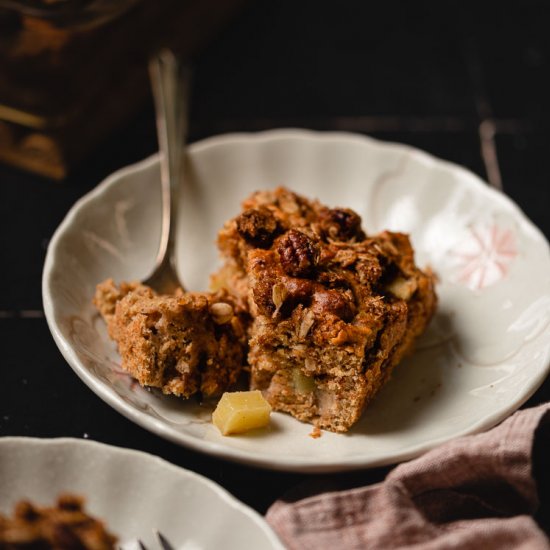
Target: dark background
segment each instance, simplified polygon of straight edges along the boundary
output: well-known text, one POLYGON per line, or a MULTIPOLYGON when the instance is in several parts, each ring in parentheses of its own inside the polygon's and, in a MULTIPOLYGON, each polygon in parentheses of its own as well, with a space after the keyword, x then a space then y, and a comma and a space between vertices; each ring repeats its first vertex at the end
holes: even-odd
MULTIPOLYGON (((321 130, 348 130, 413 145, 441 157, 465 166, 507 193, 549 238, 550 234, 550 159, 548 110, 550 62, 548 2, 478 3, 475 8, 464 2, 345 2, 283 0, 250 2, 195 59, 190 141, 228 131, 252 131, 280 127, 302 127, 321 130)), ((84 437, 120 446, 145 450, 209 477, 262 513, 284 492, 310 476, 270 472, 228 463, 173 445, 131 423, 99 399, 76 376, 63 359, 51 337, 42 312, 40 281, 48 240, 73 203, 114 170, 152 154, 157 149, 152 104, 148 103, 132 121, 100 146, 61 184, 0 166, 1 293, 0 298, 0 435, 84 437)), ((355 485, 380 480, 389 469, 315 477, 336 485, 355 485)), ((548 380, 527 405, 550 399, 548 380)))

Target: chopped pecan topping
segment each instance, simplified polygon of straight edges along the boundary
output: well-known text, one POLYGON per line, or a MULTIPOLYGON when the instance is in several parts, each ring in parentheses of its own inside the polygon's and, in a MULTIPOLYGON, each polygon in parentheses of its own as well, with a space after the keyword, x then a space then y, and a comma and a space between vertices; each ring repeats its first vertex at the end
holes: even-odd
POLYGON ((309 300, 314 289, 314 284, 310 281, 297 278, 289 278, 285 280, 285 285, 289 296, 296 304, 301 303, 307 303, 309 300))
POLYGON ((312 308, 315 313, 320 316, 330 313, 335 315, 347 322, 351 321, 355 313, 355 306, 351 300, 344 294, 336 290, 326 289, 324 290, 319 290, 313 295, 312 308))
POLYGON ((277 247, 282 267, 286 274, 296 277, 305 277, 309 276, 313 273, 316 263, 318 255, 314 241, 303 233, 295 229, 290 229, 279 241, 277 247))
POLYGON ((322 221, 322 225, 327 238, 334 240, 348 241, 355 237, 360 240, 366 237, 361 229, 361 217, 351 209, 343 208, 335 208, 327 211, 322 221))
POLYGON ((237 231, 250 245, 260 248, 269 248, 279 229, 277 220, 268 208, 260 207, 259 208, 246 210, 236 218, 237 231))

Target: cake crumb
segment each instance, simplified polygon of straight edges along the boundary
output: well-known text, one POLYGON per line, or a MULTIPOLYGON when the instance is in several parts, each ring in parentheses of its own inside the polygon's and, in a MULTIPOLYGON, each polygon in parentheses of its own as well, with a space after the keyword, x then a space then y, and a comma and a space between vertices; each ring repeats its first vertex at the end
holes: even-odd
POLYGON ((312 430, 309 435, 311 438, 316 439, 320 438, 322 435, 322 431, 318 426, 314 426, 312 430))

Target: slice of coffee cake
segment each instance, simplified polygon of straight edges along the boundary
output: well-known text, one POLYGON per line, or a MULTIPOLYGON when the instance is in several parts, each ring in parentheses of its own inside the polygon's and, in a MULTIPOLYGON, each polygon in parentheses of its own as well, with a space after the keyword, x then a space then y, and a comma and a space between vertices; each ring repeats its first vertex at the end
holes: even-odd
POLYGON ((249 362, 251 369, 251 388, 261 390, 274 409, 287 412, 299 419, 332 431, 345 432, 358 420, 364 408, 388 379, 394 367, 412 347, 417 336, 423 332, 435 309, 436 301, 432 276, 415 267, 413 250, 406 234, 386 232, 368 238, 362 230, 360 217, 352 210, 341 208, 330 209, 315 201, 310 201, 283 188, 272 191, 258 192, 245 201, 241 215, 227 223, 220 233, 218 242, 225 264, 213 278, 213 286, 226 288, 242 303, 248 303, 253 322, 249 330, 249 362))

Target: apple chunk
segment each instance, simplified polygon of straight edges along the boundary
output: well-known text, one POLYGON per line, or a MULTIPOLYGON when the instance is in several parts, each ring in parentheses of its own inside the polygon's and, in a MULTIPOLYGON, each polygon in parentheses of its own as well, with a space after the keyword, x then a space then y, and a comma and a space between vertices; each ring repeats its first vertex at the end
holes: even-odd
POLYGON ((220 431, 223 435, 227 435, 245 432, 252 429, 266 426, 269 422, 271 407, 258 389, 253 391, 227 392, 223 394, 212 416, 213 423, 220 431))

